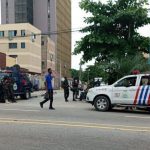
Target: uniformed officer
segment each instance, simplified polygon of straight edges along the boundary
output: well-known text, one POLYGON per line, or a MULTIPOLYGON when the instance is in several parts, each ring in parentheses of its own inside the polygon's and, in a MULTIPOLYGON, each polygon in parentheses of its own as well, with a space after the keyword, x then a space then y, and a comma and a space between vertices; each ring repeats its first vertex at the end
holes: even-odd
POLYGON ((0 103, 5 103, 5 97, 3 85, 3 81, 1 81, 0 84, 0 103))
POLYGON ((72 83, 73 98, 73 101, 76 101, 78 95, 78 91, 79 89, 78 88, 79 82, 78 78, 74 78, 73 82, 72 83))
POLYGON ((68 102, 69 92, 69 85, 67 77, 64 77, 63 85, 64 93, 65 102, 68 102))
POLYGON ((8 101, 11 102, 16 102, 14 98, 13 86, 13 82, 11 78, 7 76, 5 76, 4 79, 3 83, 5 92, 5 96, 8 101))

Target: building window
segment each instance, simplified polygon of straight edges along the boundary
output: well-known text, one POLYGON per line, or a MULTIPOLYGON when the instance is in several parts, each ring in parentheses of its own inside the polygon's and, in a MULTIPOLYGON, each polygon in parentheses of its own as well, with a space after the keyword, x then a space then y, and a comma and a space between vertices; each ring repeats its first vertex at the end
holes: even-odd
POLYGON ((41 43, 42 47, 44 45, 44 41, 42 41, 41 43))
POLYGON ((25 35, 25 30, 21 30, 21 36, 24 37, 25 35))
POLYGON ((0 38, 3 37, 4 37, 4 31, 0 31, 0 38))
POLYGON ((8 0, 6 2, 6 7, 8 7, 8 0))
POLYGON ((17 47, 17 43, 9 43, 9 49, 16 49, 17 47))
POLYGON ((50 14, 48 12, 48 18, 50 18, 50 14))
POLYGON ((42 61, 42 69, 45 69, 46 67, 45 63, 46 62, 42 61))
POLYGON ((48 23, 48 32, 50 33, 51 26, 51 22, 50 19, 51 21, 51 16, 50 11, 51 13, 50 8, 50 2, 51 4, 50 0, 48 0, 47 8, 48 12, 47 11, 48 23))
POLYGON ((9 37, 13 37, 17 36, 17 30, 12 30, 8 31, 8 33, 9 37))
MULTIPOLYGON (((14 4, 15 10, 14 8, 15 12, 14 12, 15 14, 15 22, 18 23, 25 23, 30 22, 28 23, 33 24, 33 0, 15 0, 15 6, 14 4)), ((10 1, 12 0, 8 0, 10 1)))
POLYGON ((53 54, 50 54, 50 61, 53 61, 53 54))
POLYGON ((36 36, 32 31, 31 36, 31 41, 34 42, 36 38, 36 36))
POLYGON ((25 47, 25 43, 23 41, 21 44, 21 48, 24 49, 25 47))
POLYGON ((8 8, 8 0, 6 0, 6 24, 10 23, 9 22, 9 21, 8 8))

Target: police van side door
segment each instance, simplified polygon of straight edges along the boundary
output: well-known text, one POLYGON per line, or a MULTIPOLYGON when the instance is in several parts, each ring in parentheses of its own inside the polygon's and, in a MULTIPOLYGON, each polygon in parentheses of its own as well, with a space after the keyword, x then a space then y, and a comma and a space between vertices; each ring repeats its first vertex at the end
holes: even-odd
POLYGON ((114 103, 125 104, 133 104, 135 94, 138 86, 137 85, 137 76, 132 76, 124 78, 123 79, 116 83, 113 87, 113 92, 112 96, 114 103))
POLYGON ((139 84, 137 85, 139 85, 136 91, 134 100, 133 104, 136 105, 150 105, 150 75, 145 75, 141 76, 141 77, 139 81, 139 84))

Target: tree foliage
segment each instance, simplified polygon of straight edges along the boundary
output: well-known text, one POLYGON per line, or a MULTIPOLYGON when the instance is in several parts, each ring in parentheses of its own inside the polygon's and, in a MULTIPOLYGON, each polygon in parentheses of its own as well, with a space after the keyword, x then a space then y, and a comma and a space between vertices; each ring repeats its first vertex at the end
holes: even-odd
POLYGON ((90 66, 88 67, 83 74, 83 80, 86 81, 93 79, 96 77, 102 77, 103 81, 109 84, 111 84, 115 82, 118 79, 126 75, 127 75, 131 74, 133 70, 138 70, 142 73, 147 72, 145 71, 150 70, 150 67, 147 61, 148 60, 144 58, 143 55, 139 54, 136 54, 136 56, 132 56, 121 58, 117 58, 112 60, 110 64, 106 63, 100 63, 98 62, 94 64, 96 65, 90 66))
POLYGON ((103 69, 100 65, 96 64, 94 66, 92 65, 87 67, 86 70, 82 72, 82 81, 89 82, 89 81, 94 79, 96 77, 102 77, 103 75, 103 69))
POLYGON ((77 77, 79 77, 79 70, 73 69, 71 69, 70 72, 71 72, 71 76, 72 78, 77 77))
POLYGON ((147 46, 148 48, 149 39, 140 35, 137 31, 138 28, 150 23, 150 19, 147 14, 147 9, 143 7, 147 4, 147 0, 117 0, 114 4, 111 0, 106 4, 102 4, 100 1, 96 2, 89 0, 82 0, 80 3, 80 7, 85 11, 91 15, 83 20, 89 25, 80 31, 87 34, 81 40, 76 43, 76 47, 74 53, 74 54, 78 54, 83 52, 83 61, 86 62, 94 58, 95 58, 96 62, 105 62, 110 63, 113 59, 120 58, 131 57, 135 56, 135 54, 144 52, 148 53, 147 46))

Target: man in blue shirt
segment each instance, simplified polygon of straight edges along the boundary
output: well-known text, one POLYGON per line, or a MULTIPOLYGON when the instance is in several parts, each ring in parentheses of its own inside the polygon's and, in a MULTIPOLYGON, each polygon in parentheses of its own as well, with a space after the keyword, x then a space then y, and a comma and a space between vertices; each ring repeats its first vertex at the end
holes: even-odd
POLYGON ((45 82, 46 94, 48 94, 48 99, 47 97, 44 101, 40 102, 41 109, 42 107, 43 109, 43 104, 47 102, 49 100, 50 100, 50 104, 49 109, 54 110, 53 105, 52 107, 53 101, 53 94, 52 79, 53 79, 51 67, 50 69, 49 67, 48 72, 48 73, 45 77, 45 82))

